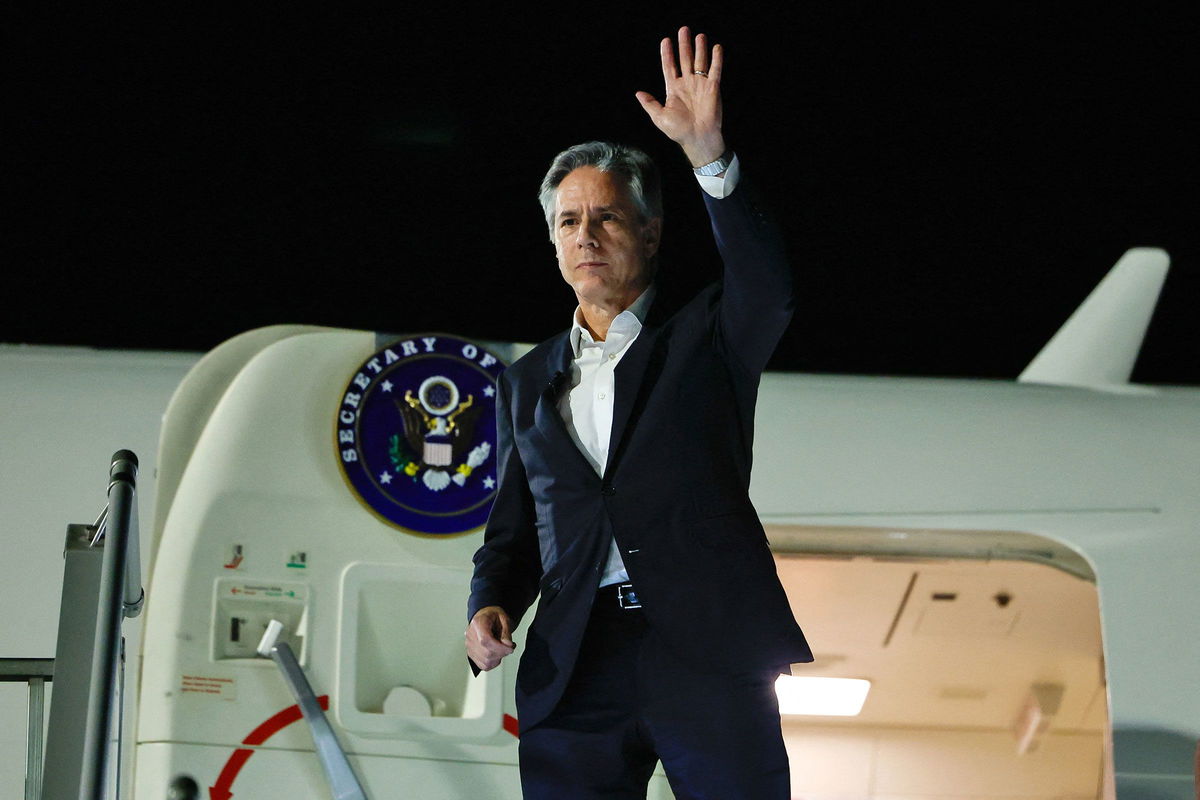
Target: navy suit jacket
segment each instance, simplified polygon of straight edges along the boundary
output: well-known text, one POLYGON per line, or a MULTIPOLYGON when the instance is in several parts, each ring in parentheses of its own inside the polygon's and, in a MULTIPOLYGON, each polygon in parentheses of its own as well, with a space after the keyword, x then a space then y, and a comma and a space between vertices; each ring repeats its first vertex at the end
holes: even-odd
POLYGON ((482 545, 476 554, 467 619, 485 606, 502 606, 516 625, 540 593, 537 613, 527 632, 517 680, 517 703, 521 730, 534 726, 553 710, 571 674, 611 539, 615 538, 651 629, 679 655, 702 669, 731 673, 766 670, 813 659, 811 652, 791 612, 761 524, 749 498, 754 412, 761 372, 790 319, 793 306, 790 270, 777 229, 743 176, 732 194, 722 200, 703 195, 725 269, 722 282, 710 285, 670 317, 657 301, 615 371, 614 416, 606 472, 600 477, 574 443, 559 412, 558 399, 568 387, 572 352, 567 332, 546 341, 509 367, 499 378, 497 451, 499 484, 482 545))

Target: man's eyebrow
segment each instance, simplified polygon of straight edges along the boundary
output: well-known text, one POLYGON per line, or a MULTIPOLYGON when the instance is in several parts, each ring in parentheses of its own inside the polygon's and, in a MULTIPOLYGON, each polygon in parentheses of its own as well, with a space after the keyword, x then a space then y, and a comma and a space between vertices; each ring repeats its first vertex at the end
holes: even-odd
MULTIPOLYGON (((560 210, 556 216, 560 218, 567 216, 578 216, 581 212, 572 208, 569 208, 560 210)), ((602 212, 606 213, 620 210, 617 205, 606 205, 594 207, 596 212, 602 212)))

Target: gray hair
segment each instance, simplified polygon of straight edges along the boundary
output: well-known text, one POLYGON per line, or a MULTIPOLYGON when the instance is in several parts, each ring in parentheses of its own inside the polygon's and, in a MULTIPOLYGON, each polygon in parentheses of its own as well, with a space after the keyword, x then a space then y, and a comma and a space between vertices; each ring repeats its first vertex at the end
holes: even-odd
POLYGON ((555 203, 558 187, 570 172, 580 167, 591 166, 603 172, 618 174, 624 178, 641 223, 646 223, 649 219, 662 217, 662 198, 658 170, 652 159, 642 151, 629 146, 604 141, 591 141, 568 148, 555 157, 540 187, 539 198, 545 215, 551 241, 555 241, 554 230, 555 203))

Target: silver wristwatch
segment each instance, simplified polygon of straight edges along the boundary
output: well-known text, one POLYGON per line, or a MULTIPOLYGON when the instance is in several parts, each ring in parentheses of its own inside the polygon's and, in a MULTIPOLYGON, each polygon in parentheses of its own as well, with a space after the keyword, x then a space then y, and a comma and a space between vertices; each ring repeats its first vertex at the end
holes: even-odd
POLYGON ((695 174, 701 176, 717 176, 726 171, 733 158, 733 151, 727 151, 714 161, 693 169, 695 174))

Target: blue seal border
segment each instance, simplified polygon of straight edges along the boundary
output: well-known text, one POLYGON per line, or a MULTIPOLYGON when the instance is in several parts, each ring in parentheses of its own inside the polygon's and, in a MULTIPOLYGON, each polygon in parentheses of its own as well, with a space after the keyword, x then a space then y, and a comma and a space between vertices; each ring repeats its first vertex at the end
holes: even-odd
POLYGON ((351 493, 375 518, 407 534, 429 538, 445 538, 475 533, 485 525, 497 487, 495 407, 498 377, 508 365, 501 357, 480 343, 451 334, 428 332, 388 337, 389 341, 356 367, 339 396, 334 419, 333 441, 340 472, 351 493), (444 374, 465 385, 464 395, 472 394, 481 405, 472 442, 488 441, 491 449, 484 461, 469 472, 462 486, 453 484, 441 493, 412 488, 405 480, 417 483, 416 478, 392 471, 396 490, 382 484, 380 442, 396 429, 404 436, 399 412, 387 407, 420 377, 444 374))

